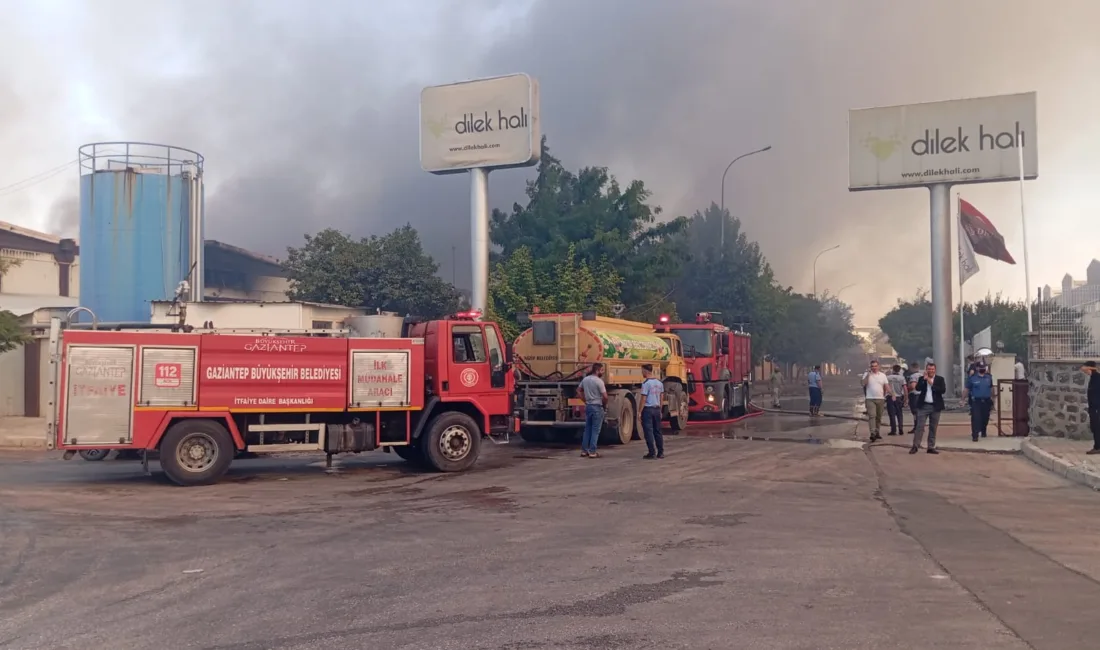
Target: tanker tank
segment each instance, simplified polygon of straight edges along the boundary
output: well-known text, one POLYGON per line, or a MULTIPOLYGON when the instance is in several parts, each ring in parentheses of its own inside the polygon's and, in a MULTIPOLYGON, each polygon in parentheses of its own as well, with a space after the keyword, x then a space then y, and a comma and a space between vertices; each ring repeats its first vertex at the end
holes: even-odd
POLYGON ((682 355, 678 336, 654 333, 652 325, 619 319, 599 316, 584 318, 582 314, 531 314, 531 328, 520 334, 512 349, 522 372, 534 378, 579 379, 593 363, 605 363, 607 384, 627 384, 642 383, 641 366, 650 363, 661 375, 684 378, 682 355))
POLYGON ((151 317, 151 301, 173 300, 180 282, 186 279, 190 285, 190 300, 201 300, 203 287, 203 156, 196 152, 173 146, 131 142, 110 142, 83 145, 79 150, 80 186, 80 304, 91 309, 102 322, 148 322, 151 317))

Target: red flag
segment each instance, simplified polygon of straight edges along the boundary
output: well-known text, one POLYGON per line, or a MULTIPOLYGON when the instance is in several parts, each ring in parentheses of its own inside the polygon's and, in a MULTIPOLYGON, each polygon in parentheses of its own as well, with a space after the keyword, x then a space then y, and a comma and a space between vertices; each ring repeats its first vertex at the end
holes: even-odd
POLYGON ((1015 261, 1006 248, 1004 238, 987 218, 971 204, 964 200, 960 199, 960 222, 964 232, 970 241, 975 254, 987 257, 1010 264, 1015 264, 1015 261))

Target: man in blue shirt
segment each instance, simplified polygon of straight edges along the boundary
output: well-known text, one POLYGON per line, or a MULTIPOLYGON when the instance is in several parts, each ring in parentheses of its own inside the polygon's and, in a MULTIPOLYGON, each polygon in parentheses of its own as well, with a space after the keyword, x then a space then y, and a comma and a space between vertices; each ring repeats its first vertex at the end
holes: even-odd
POLYGON ((663 435, 661 427, 663 383, 653 376, 653 368, 651 364, 643 364, 642 369, 644 380, 641 389, 644 403, 641 416, 641 420, 648 451, 643 459, 664 459, 663 440, 663 435))
POLYGON ((822 376, 820 370, 820 365, 815 365, 812 370, 808 373, 807 378, 809 394, 809 411, 811 416, 819 415, 822 402, 822 376))
POLYGON ((971 418, 972 440, 977 442, 979 437, 985 438, 987 434, 987 428, 993 405, 993 377, 988 373, 986 365, 982 362, 978 362, 975 366, 975 372, 967 378, 963 396, 971 401, 971 418))

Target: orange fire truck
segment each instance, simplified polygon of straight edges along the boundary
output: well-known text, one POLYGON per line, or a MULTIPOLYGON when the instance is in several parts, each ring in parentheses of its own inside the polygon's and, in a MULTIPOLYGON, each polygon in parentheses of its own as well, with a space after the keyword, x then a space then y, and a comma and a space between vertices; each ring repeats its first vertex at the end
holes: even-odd
POLYGON ((405 324, 400 338, 359 338, 344 330, 302 331, 226 330, 145 325, 140 329, 63 329, 59 319, 52 323, 50 337, 54 404, 48 426, 48 447, 66 450, 66 460, 81 450, 108 449, 139 451, 146 466, 151 453, 158 453, 160 465, 169 478, 180 485, 208 484, 219 479, 239 452, 324 452, 329 465, 333 454, 381 449, 443 472, 464 471, 476 462, 484 436, 507 436, 516 429, 512 406, 513 381, 498 328, 470 311, 448 319, 405 324))

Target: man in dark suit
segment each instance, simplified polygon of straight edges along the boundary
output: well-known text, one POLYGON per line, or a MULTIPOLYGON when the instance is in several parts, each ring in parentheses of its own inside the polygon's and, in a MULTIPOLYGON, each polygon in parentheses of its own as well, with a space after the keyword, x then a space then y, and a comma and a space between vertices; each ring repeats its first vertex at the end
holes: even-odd
POLYGON ((941 414, 945 408, 944 397, 946 386, 944 378, 936 374, 936 364, 930 360, 926 365, 925 372, 914 384, 912 389, 917 402, 917 417, 914 438, 910 454, 914 454, 919 451, 926 421, 928 425, 928 431, 927 454, 939 454, 935 447, 936 435, 941 414))

